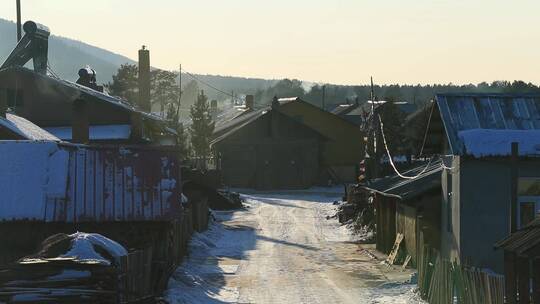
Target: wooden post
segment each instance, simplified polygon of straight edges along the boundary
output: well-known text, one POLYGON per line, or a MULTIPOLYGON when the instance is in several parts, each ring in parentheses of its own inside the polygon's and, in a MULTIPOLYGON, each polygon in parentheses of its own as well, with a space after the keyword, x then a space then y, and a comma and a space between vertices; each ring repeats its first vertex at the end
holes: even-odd
POLYGON ((7 90, 5 89, 0 88, 0 117, 6 118, 7 104, 7 90))
POLYGON ((533 295, 532 293, 533 299, 533 303, 536 304, 540 304, 540 259, 538 258, 537 258, 533 260, 533 268, 532 266, 533 271, 532 275, 533 279, 533 295))
POLYGON ((90 135, 89 132, 89 127, 88 106, 86 101, 82 99, 78 99, 73 102, 72 113, 72 142, 75 143, 85 144, 89 142, 90 135))
POLYGON ((530 287, 529 262, 528 258, 524 257, 517 257, 517 274, 518 278, 519 300, 519 304, 530 304, 530 287))
POLYGON ((22 37, 21 22, 21 9, 20 0, 17 0, 16 2, 16 6, 17 24, 17 42, 19 42, 20 41, 22 37))
POLYGON ((516 304, 517 285, 516 282, 516 265, 515 254, 506 250, 504 253, 504 261, 505 283, 505 288, 506 304, 516 304))
POLYGON ((519 151, 518 142, 512 142, 511 147, 511 195, 510 218, 510 233, 516 232, 517 228, 517 219, 518 197, 518 185, 519 171, 518 167, 519 151))

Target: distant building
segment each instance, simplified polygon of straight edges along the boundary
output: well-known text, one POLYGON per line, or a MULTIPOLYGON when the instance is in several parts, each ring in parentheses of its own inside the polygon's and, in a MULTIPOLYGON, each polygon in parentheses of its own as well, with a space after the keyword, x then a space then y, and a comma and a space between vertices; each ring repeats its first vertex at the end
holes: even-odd
POLYGON ((317 131, 329 139, 321 146, 321 167, 325 170, 328 177, 336 183, 347 182, 355 182, 358 176, 359 164, 363 160, 365 155, 363 138, 364 134, 356 125, 345 119, 329 112, 323 110, 297 97, 291 98, 283 98, 279 99, 279 104, 280 112, 317 131))
POLYGON ((223 182, 226 186, 262 189, 291 189, 306 188, 315 184, 319 177, 320 159, 319 157, 322 145, 325 141, 325 137, 310 127, 282 113, 279 106, 274 106, 246 113, 226 123, 219 125, 214 132, 214 138, 211 143, 217 159, 218 167, 221 171, 223 182))

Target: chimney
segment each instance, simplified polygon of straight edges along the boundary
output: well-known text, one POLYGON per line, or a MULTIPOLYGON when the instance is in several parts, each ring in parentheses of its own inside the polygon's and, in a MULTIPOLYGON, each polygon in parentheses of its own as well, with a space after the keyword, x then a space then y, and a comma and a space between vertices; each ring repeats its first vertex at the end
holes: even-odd
POLYGON ((249 110, 253 110, 254 106, 254 96, 252 95, 246 95, 245 104, 246 108, 249 110))
POLYGON ((86 101, 82 99, 77 99, 73 102, 72 111, 72 142, 74 143, 85 144, 89 142, 89 125, 88 110, 88 106, 86 101))
POLYGON ((6 118, 7 104, 7 90, 5 89, 0 89, 0 117, 6 118))
POLYGON ((147 112, 151 112, 150 95, 150 63, 149 50, 146 49, 146 46, 143 45, 141 51, 140 49, 138 53, 139 59, 138 82, 139 88, 139 105, 140 109, 147 112))

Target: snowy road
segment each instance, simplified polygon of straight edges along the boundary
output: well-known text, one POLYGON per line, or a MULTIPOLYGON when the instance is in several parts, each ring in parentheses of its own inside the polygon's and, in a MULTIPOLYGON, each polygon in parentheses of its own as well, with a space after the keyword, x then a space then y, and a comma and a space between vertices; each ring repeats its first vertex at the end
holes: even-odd
POLYGON ((395 280, 405 280, 409 273, 392 271, 360 250, 345 227, 339 225, 335 219, 326 220, 327 215, 334 215, 336 207, 330 203, 340 198, 339 189, 318 189, 307 192, 292 192, 277 194, 256 194, 244 195, 248 209, 243 211, 217 213, 218 222, 207 232, 197 235, 191 243, 191 255, 170 280, 167 298, 171 303, 418 303, 412 291, 413 285, 388 283, 395 280))

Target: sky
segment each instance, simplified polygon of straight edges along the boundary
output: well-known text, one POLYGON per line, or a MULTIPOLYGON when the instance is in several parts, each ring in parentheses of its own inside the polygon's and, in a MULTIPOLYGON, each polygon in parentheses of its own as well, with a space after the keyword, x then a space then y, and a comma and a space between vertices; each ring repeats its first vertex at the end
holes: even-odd
MULTIPOLYGON (((345 84, 367 84, 371 75, 378 84, 416 84, 447 83, 462 84, 498 80, 522 80, 540 85, 540 0, 457 0, 449 1, 427 0, 266 0, 100 0, 84 1, 62 0, 22 0, 22 20, 33 20, 48 26, 53 34, 75 39, 136 59, 138 49, 144 44, 151 50, 151 65, 173 71, 181 63, 183 68, 194 73, 266 78, 274 79, 291 78, 324 83, 345 84)), ((15 0, 2 0, 0 18, 15 20, 15 0)))

